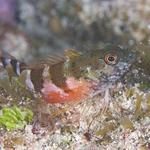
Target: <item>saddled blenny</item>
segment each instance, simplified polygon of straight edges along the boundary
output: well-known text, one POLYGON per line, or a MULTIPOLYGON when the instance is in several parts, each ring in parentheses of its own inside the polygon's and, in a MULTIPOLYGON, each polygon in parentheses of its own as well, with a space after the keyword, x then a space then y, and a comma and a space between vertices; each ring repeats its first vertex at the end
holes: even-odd
MULTIPOLYGON (((128 73, 132 68, 132 67, 137 60, 136 53, 132 52, 132 50, 131 49, 113 45, 108 45, 104 47, 103 48, 90 50, 83 51, 78 53, 78 55, 75 55, 69 58, 69 56, 65 63, 65 67, 70 69, 67 69, 68 73, 67 74, 74 76, 78 78, 82 76, 83 77, 85 78, 96 82, 92 88, 96 89, 90 94, 92 98, 93 97, 99 95, 103 95, 103 101, 102 101, 104 108, 108 106, 109 102, 112 97, 111 94, 115 88, 117 84, 118 83, 124 81, 124 78, 127 72, 128 73)), ((70 55, 71 51, 69 51, 70 55)))
MULTIPOLYGON (((68 89, 64 91, 61 90, 61 89, 50 83, 46 83, 42 91, 46 96, 47 101, 52 103, 59 102, 77 101, 85 98, 84 95, 89 94, 93 97, 94 96, 99 94, 104 95, 104 99, 108 99, 108 97, 111 97, 110 89, 111 91, 115 89, 114 87, 119 81, 123 81, 125 74, 130 70, 132 65, 136 60, 136 55, 129 49, 123 48, 119 46, 109 45, 106 46, 98 49, 97 49, 81 51, 77 51, 72 49, 65 50, 64 52, 65 60, 61 67, 63 71, 62 75, 64 75, 65 81, 65 82, 69 88, 70 85, 69 92, 68 89), (71 78, 70 78, 68 77, 73 77, 77 79, 75 80, 71 78), (89 80, 91 86, 87 83, 89 80), (80 80, 84 78, 86 80, 80 80), (72 85, 73 87, 75 89, 72 89, 72 85), (94 89, 92 92, 90 91, 94 89)), ((106 100, 104 100, 104 103, 108 104, 106 100)))
POLYGON ((53 54, 51 55, 47 58, 39 63, 35 65, 27 65, 17 60, 13 57, 8 54, 2 53, 1 56, 1 60, 4 67, 5 67, 9 64, 11 64, 16 75, 20 75, 20 74, 23 70, 28 69, 30 70, 30 76, 36 91, 41 91, 42 87, 43 89, 43 84, 45 76, 49 75, 52 82, 57 86, 61 88, 65 87, 66 85, 66 79, 70 76, 72 76, 78 79, 80 77, 88 79, 94 81, 96 81, 98 86, 97 92, 95 92, 95 95, 108 89, 125 75, 127 71, 129 71, 130 66, 134 63, 135 59, 135 56, 130 50, 122 48, 118 46, 109 45, 103 48, 90 50, 81 51, 77 51, 72 49, 65 50, 63 54, 53 54))

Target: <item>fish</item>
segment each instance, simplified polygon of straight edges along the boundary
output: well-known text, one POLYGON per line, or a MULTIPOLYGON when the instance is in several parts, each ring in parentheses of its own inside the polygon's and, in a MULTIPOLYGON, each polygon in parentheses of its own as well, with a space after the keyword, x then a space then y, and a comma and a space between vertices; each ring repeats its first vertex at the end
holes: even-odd
MULTIPOLYGON (((136 54, 129 49, 120 47, 121 46, 109 45, 108 45, 101 49, 98 49, 82 51, 75 51, 72 49, 67 50, 64 52, 66 57, 66 61, 64 63, 64 71, 65 77, 68 76, 69 78, 67 78, 66 82, 71 79, 70 78, 71 77, 75 77, 71 80, 77 84, 77 88, 72 90, 67 93, 63 90, 54 86, 54 84, 50 82, 47 82, 42 90, 42 91, 45 95, 45 97, 48 101, 53 103, 57 102, 61 103, 71 101, 80 101, 80 100, 85 98, 90 92, 92 97, 93 97, 99 94, 103 94, 104 96, 104 106, 109 104, 106 103, 109 103, 108 99, 111 98, 110 94, 110 90, 114 89, 114 86, 120 81, 122 81, 127 72, 131 70, 132 66, 136 61, 136 54), (91 91, 92 87, 93 88, 97 89, 95 91, 91 91), (71 97, 69 96, 73 93, 76 93, 71 97), (88 81, 92 81, 92 84, 90 83, 88 81), (77 90, 78 92, 74 92, 74 90, 77 90), (78 82, 79 80, 81 84, 77 83, 78 82), (84 80, 80 80, 84 78, 86 81, 84 80), (95 83, 96 81, 96 85, 95 87, 95 83), (94 85, 93 83, 94 80, 94 85)), ((68 88, 69 84, 67 84, 68 88)))
MULTIPOLYGON (((28 65, 19 61, 13 57, 8 54, 1 53, 0 58, 4 67, 5 67, 9 64, 11 64, 13 68, 16 75, 19 76, 23 70, 28 69, 30 70, 31 81, 32 81, 36 91, 40 91, 45 99, 48 103, 63 103, 71 101, 78 101, 85 98, 90 92, 91 87, 93 86, 93 82, 97 83, 98 90, 95 94, 105 91, 108 87, 112 87, 117 81, 121 80, 126 73, 135 61, 135 54, 131 52, 131 50, 123 48, 119 46, 111 45, 104 46, 106 47, 90 50, 79 51, 72 49, 68 49, 63 52, 65 53, 52 54, 44 60, 37 64, 33 65, 28 65)), ((107 94, 108 96, 108 91, 107 94)))

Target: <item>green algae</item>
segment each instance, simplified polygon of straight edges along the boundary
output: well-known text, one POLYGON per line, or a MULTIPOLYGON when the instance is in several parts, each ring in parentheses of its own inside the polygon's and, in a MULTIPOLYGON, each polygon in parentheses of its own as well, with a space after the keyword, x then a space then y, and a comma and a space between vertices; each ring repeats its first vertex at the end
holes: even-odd
POLYGON ((2 115, 0 117, 0 126, 4 127, 4 129, 5 127, 7 131, 10 131, 18 129, 23 129, 27 123, 31 122, 33 118, 33 112, 31 110, 27 109, 23 108, 25 109, 22 109, 16 106, 12 106, 14 107, 4 107, 2 110, 2 115))

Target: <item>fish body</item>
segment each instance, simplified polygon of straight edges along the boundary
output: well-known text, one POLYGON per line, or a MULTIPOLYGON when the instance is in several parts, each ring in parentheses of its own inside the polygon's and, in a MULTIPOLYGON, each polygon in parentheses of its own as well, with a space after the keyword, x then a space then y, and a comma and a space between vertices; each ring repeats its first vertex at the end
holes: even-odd
MULTIPOLYGON (((93 93, 93 94, 90 95, 95 95, 104 93, 105 97, 104 99, 109 96, 109 89, 113 89, 115 84, 122 79, 125 75, 131 68, 132 64, 136 61, 135 57, 136 55, 129 50, 127 49, 123 49, 117 46, 108 46, 103 49, 99 49, 95 50, 79 52, 72 50, 67 51, 67 55, 65 53, 66 59, 64 63, 64 72, 63 74, 66 79, 65 81, 67 89, 57 87, 51 82, 45 82, 42 91, 46 101, 50 103, 57 103, 74 102, 82 100, 90 94, 88 93, 93 93), (92 87, 97 88, 95 92, 94 92, 90 89, 94 88, 92 87), (72 85, 73 83, 74 88, 70 89, 70 84, 72 85), (96 81, 96 86, 92 83, 95 83, 96 81), (84 78, 86 80, 81 80, 84 78), (88 82, 90 81, 95 81, 93 82, 88 82), (70 77, 74 77, 75 78, 70 78, 70 77)), ((108 100, 104 100, 104 107, 105 105, 107 107, 108 100)))
POLYGON ((53 98, 53 102, 58 102, 60 102, 62 98, 64 103, 67 98, 67 102, 72 96, 72 100, 77 99, 83 98, 85 93, 89 91, 88 87, 85 91, 85 86, 88 85, 85 81, 79 82, 81 78, 83 78, 91 80, 95 80, 100 83, 100 87, 104 89, 109 85, 113 84, 120 80, 129 69, 131 65, 135 60, 135 55, 131 51, 122 48, 118 46, 114 46, 110 45, 105 47, 101 49, 87 50, 79 52, 74 50, 65 50, 64 54, 57 54, 49 56, 46 60, 42 61, 40 64, 32 65, 27 65, 19 61, 10 55, 2 52, 1 51, 0 58, 4 67, 5 67, 9 64, 11 64, 15 74, 19 76, 22 71, 26 69, 32 70, 30 72, 31 80, 34 86, 36 91, 44 91, 43 94, 47 95, 51 98, 47 98, 50 103, 53 98), (71 86, 75 84, 74 89, 70 88, 71 86), (47 80, 47 77, 49 77, 50 81, 47 80), (79 91, 84 91, 80 94, 79 91), (60 92, 62 88, 63 92, 61 92, 60 92), (60 94, 62 93, 66 96, 60 94), (56 101, 54 99, 55 96, 56 101), (75 96, 78 95, 78 97, 75 96))

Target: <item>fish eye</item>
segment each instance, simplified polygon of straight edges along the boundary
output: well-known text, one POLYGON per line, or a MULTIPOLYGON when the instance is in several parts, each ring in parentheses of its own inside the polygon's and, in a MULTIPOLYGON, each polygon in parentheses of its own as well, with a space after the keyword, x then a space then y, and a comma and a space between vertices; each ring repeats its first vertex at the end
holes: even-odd
POLYGON ((117 63, 118 57, 116 54, 114 54, 108 53, 110 54, 106 54, 104 58, 105 63, 109 65, 115 65, 117 63))

